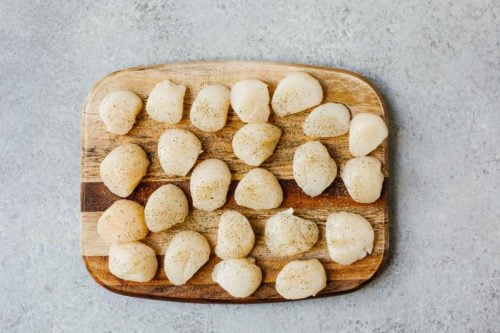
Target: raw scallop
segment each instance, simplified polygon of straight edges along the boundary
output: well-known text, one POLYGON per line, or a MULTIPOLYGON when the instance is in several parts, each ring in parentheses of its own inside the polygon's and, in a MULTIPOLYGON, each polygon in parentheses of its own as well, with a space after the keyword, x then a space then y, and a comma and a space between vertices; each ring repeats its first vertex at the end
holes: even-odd
POLYGON ((231 180, 231 173, 226 163, 218 159, 209 159, 203 161, 196 166, 192 173, 190 181, 190 190, 193 203, 193 206, 197 209, 210 212, 222 207, 226 201, 228 191, 231 180))
POLYGON ((235 200, 238 205, 256 210, 278 208, 283 200, 283 191, 276 177, 270 172, 261 168, 256 168, 249 171, 239 182, 235 190, 235 200))
POLYGON ((193 231, 181 231, 174 236, 165 252, 164 265, 165 272, 170 282, 175 285, 183 285, 208 261, 210 254, 210 247, 208 242, 204 236, 197 232, 193 231))
POLYGON ((323 90, 317 79, 306 73, 302 72, 290 72, 279 83, 273 95, 272 102, 272 107, 275 113, 280 116, 284 116, 300 112, 317 105, 321 103, 323 99, 323 90))
POLYGON ((105 186, 113 193, 121 197, 126 197, 130 195, 141 180, 146 174, 150 162, 144 150, 138 145, 130 143, 124 143, 111 151, 100 164, 100 176, 105 186))
POLYGON ((186 87, 182 85, 177 85, 168 80, 157 83, 150 93, 146 105, 146 110, 152 119, 159 122, 164 122, 168 124, 176 124, 181 121, 183 114, 183 104, 186 87))
POLYGON ((345 212, 331 213, 327 218, 326 229, 326 235, 328 251, 332 260, 342 265, 348 265, 363 258, 372 252, 374 239, 374 231, 370 223, 362 216, 358 214, 345 212))
POLYGON ((388 129, 383 119, 379 116, 372 113, 359 113, 353 117, 350 125, 349 136, 349 149, 352 155, 357 157, 366 155, 377 148, 384 140, 388 135, 388 129))
POLYGON ((324 138, 329 137, 336 137, 345 134, 349 131, 350 119, 350 113, 348 109, 345 105, 338 103, 325 103, 315 108, 306 118, 303 126, 304 132, 307 136, 324 138))
POLYGON ((260 268, 255 264, 255 260, 252 258, 242 258, 240 259, 234 259, 224 260, 215 265, 212 275, 212 280, 217 283, 232 296, 238 298, 242 298, 247 297, 254 293, 261 283, 262 279, 262 273, 260 268))
POLYGON ((202 146, 200 140, 192 133, 186 130, 178 129, 171 129, 163 133, 159 140, 158 147, 158 157, 161 165, 165 173, 170 176, 186 176, 193 166, 202 150, 202 146))
POLYGON ((321 194, 334 180, 337 174, 337 167, 335 162, 324 145, 318 141, 311 141, 301 145, 295 150, 293 161, 293 172, 294 178, 299 186, 308 196, 315 197, 321 194))
POLYGON ((316 223, 293 215, 293 208, 277 213, 268 219, 265 228, 265 238, 266 244, 272 254, 281 257, 290 256, 304 252, 310 249, 318 240, 319 234, 319 230, 316 223))
POLYGON ((267 85, 262 81, 255 79, 248 79, 237 82, 231 89, 231 106, 241 120, 246 123, 263 123, 267 122, 270 114, 270 109, 269 105, 270 99, 267 85))
POLYGON ((232 142, 233 151, 237 157, 247 164, 253 166, 258 166, 271 156, 278 143, 282 133, 282 130, 277 126, 267 123, 262 123, 258 124, 248 124, 239 129, 234 135, 232 142))
POLYGON ((301 299, 316 295, 319 292, 326 287, 327 278, 325 270, 322 264, 316 259, 309 260, 297 260, 289 262, 279 273, 276 280, 276 289, 279 294, 286 299, 301 299))
POLYGON ((350 195, 354 201, 361 203, 373 203, 380 197, 382 189, 384 178, 381 168, 381 163, 377 158, 369 156, 358 157, 348 161, 341 172, 341 177, 350 195))
POLYGON ((205 86, 197 95, 192 105, 190 113, 190 119, 192 124, 199 129, 206 132, 217 132, 225 126, 230 102, 230 92, 228 88, 219 84, 205 86))

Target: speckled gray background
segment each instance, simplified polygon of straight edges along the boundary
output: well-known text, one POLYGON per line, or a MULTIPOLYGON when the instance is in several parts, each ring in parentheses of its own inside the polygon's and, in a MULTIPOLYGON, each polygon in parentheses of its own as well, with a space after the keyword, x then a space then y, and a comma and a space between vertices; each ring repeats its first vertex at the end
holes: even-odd
POLYGON ((419 332, 500 332, 500 303, 500 93, 500 7, 498 1, 372 1, 302 2, 240 1, 188 2, 140 1, 0 1, 0 332, 93 332, 116 331, 159 332, 301 332, 419 332), (87 274, 79 255, 79 196, 81 104, 94 83, 108 73, 129 66, 199 59, 239 59, 270 60, 340 67, 356 71, 371 79, 381 89, 392 111, 391 135, 393 156, 392 181, 391 257, 380 276, 359 291, 341 296, 282 304, 248 305, 198 305, 144 300, 115 295, 98 286, 87 274))

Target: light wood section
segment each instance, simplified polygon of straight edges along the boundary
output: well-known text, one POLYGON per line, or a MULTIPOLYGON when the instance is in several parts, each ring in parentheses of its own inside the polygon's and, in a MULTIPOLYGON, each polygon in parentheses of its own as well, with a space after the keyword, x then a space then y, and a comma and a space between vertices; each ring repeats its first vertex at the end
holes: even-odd
MULTIPOLYGON (((95 280, 110 290, 129 295, 184 301, 249 302, 278 301, 282 300, 273 287, 277 272, 289 261, 296 258, 319 258, 325 266, 329 280, 328 286, 320 295, 329 295, 355 288, 370 279, 381 266, 388 246, 387 183, 387 141, 371 154, 381 160, 386 178, 382 197, 374 204, 364 205, 355 202, 349 197, 339 177, 319 198, 308 198, 293 181, 292 160, 294 151, 297 146, 311 139, 303 136, 302 123, 309 111, 281 118, 271 114, 270 121, 283 129, 284 133, 273 156, 261 166, 277 175, 284 190, 285 200, 279 209, 258 212, 237 206, 232 195, 238 180, 251 168, 238 160, 232 152, 231 137, 243 124, 231 109, 226 127, 217 133, 204 133, 190 125, 188 116, 191 103, 203 84, 221 83, 230 87, 241 79, 256 78, 268 83, 271 94, 280 80, 290 71, 306 71, 320 80, 325 92, 324 102, 338 102, 347 105, 353 114, 360 112, 372 112, 386 117, 381 98, 370 83, 353 73, 331 68, 261 62, 191 62, 132 68, 113 73, 98 82, 86 99, 83 112, 82 133, 82 193, 81 212, 82 254, 89 271, 95 280), (99 177, 99 164, 109 151, 124 142, 136 142, 145 149, 152 162, 147 175, 129 198, 143 204, 154 190, 163 184, 172 182, 178 185, 189 194, 189 177, 168 177, 162 173, 156 153, 159 136, 167 129, 172 127, 185 128, 196 134, 202 142, 204 151, 199 160, 213 157, 222 159, 227 162, 233 174, 233 179, 228 200, 223 209, 236 209, 248 217, 256 234, 256 245, 252 253, 264 274, 264 283, 252 297, 243 300, 233 299, 210 279, 212 266, 219 260, 213 255, 208 263, 184 287, 172 286, 165 277, 161 264, 155 279, 147 283, 136 283, 123 281, 111 275, 107 268, 107 253, 110 245, 101 240, 96 233, 96 221, 105 209, 118 198, 107 190, 99 177), (117 136, 107 132, 99 116, 98 107, 102 98, 113 90, 124 89, 136 92, 146 102, 147 96, 155 84, 166 79, 187 86, 183 121, 176 126, 155 122, 142 110, 133 129, 126 136, 117 136), (337 265, 329 259, 324 236, 326 217, 332 212, 341 210, 359 213, 371 222, 375 231, 374 251, 370 256, 349 266, 337 265), (309 251, 291 258, 274 258, 264 245, 263 232, 266 219, 276 212, 293 206, 297 215, 317 222, 321 232, 320 241, 309 251)), ((210 213, 192 210, 186 222, 162 233, 150 233, 144 242, 152 246, 162 262, 165 248, 175 232, 186 229, 199 231, 207 237, 213 247, 216 241, 218 217, 223 210, 210 213)), ((348 150, 348 135, 320 140, 326 145, 339 167, 352 157, 348 150)))

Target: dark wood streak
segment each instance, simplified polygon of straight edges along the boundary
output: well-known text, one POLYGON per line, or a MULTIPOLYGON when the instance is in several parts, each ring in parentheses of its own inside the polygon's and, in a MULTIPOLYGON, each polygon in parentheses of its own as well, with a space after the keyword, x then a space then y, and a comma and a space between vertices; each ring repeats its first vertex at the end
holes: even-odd
MULTIPOLYGON (((333 208, 358 207, 365 205, 356 202, 351 199, 342 181, 338 177, 332 185, 325 190, 319 197, 312 198, 304 194, 294 180, 279 180, 284 194, 284 200, 281 206, 285 208, 297 206, 315 208, 329 206, 333 208)), ((106 210, 112 203, 121 198, 110 192, 102 182, 91 182, 87 183, 81 183, 81 212, 96 212, 106 210)), ((168 181, 146 182, 140 183, 131 195, 125 199, 132 200, 145 205, 150 195, 161 186, 167 184, 174 184, 180 187, 188 196, 190 201, 189 180, 182 180, 180 181, 168 181)), ((228 194, 228 200, 222 209, 236 209, 239 207, 234 200, 234 191, 237 185, 238 181, 232 181, 228 194)), ((384 186, 383 191, 380 199, 369 206, 376 207, 385 204, 384 200, 386 188, 384 186)))

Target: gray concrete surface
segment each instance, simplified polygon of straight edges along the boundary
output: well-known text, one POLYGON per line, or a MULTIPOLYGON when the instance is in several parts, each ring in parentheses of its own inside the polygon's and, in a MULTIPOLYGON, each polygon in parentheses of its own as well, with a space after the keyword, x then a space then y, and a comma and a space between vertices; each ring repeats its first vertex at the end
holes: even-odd
POLYGON ((500 300, 500 100, 500 10, 498 1, 342 1, 281 2, 257 1, 172 2, 168 1, 22 1, 0 0, 0 331, 5 332, 320 332, 500 332, 500 300), (392 110, 393 193, 392 197, 391 256, 383 272, 375 280, 359 291, 341 296, 283 304, 247 305, 199 305, 143 300, 115 295, 98 286, 88 275, 79 256, 79 194, 81 105, 92 84, 111 71, 138 65, 201 59, 243 59, 270 60, 340 67, 359 72, 378 84, 392 110))

